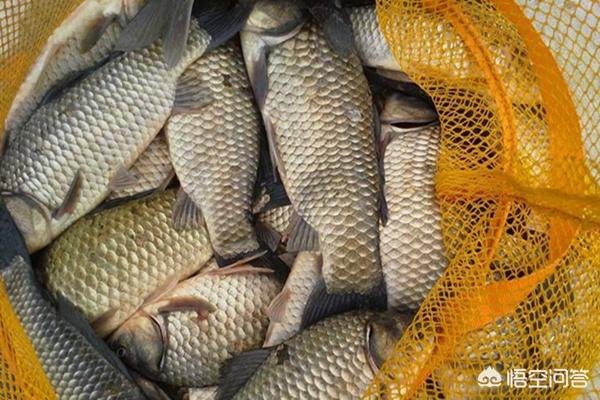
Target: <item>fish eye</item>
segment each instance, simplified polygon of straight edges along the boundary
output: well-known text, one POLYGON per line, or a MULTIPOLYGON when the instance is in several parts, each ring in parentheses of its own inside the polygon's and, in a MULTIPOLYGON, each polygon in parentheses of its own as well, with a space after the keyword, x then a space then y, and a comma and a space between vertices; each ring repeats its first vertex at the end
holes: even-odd
POLYGON ((125 347, 121 346, 117 348, 116 351, 117 356, 121 358, 125 358, 127 355, 127 350, 125 347))

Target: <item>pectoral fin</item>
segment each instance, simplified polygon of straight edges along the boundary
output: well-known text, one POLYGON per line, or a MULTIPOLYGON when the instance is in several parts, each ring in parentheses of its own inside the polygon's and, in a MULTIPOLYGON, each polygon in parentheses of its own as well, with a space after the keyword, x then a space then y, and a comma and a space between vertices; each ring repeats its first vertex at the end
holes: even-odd
POLYGON ((182 188, 180 188, 174 206, 172 218, 175 229, 187 229, 200 227, 205 223, 199 208, 189 196, 185 192, 182 188))
POLYGON ((54 219, 59 219, 63 216, 72 212, 73 212, 79 201, 81 195, 81 191, 83 180, 82 175, 80 170, 78 170, 75 175, 64 199, 60 206, 51 214, 54 219))
POLYGON ((108 185, 108 188, 113 191, 126 189, 135 185, 138 183, 139 179, 136 175, 129 170, 124 167, 120 167, 120 168, 116 170, 108 185))
POLYGON ((158 308, 158 314, 166 314, 174 312, 187 312, 185 311, 195 312, 199 321, 205 320, 211 312, 216 311, 216 307, 210 303, 203 299, 197 298, 190 296, 184 296, 180 297, 176 297, 170 298, 160 301, 158 308))
POLYGON ((269 306, 267 310, 267 315, 271 322, 279 322, 283 320, 286 311, 287 305, 291 297, 292 293, 288 288, 284 288, 272 301, 269 306))

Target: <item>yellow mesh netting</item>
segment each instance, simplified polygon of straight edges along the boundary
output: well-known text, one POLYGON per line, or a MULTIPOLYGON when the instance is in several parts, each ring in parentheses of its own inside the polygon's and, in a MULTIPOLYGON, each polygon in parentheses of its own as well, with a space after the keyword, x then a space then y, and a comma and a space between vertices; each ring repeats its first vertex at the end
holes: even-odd
MULTIPOLYGON (((1 0, 0 5, 0 119, 2 126, 12 101, 21 83, 43 47, 48 37, 66 16, 74 10, 81 0, 1 0)), ((0 399, 55 399, 55 395, 36 357, 31 344, 13 312, 4 287, 0 283, 0 399)), ((0 140, 3 133, 3 128, 0 132, 0 140)))
POLYGON ((412 324, 367 391, 365 397, 444 399, 509 399, 600 398, 600 136, 598 132, 600 88, 598 84, 600 3, 589 0, 574 1, 538 0, 378 0, 378 14, 381 27, 402 69, 431 95, 438 110, 443 129, 436 184, 449 267, 424 302, 412 324), (487 387, 478 385, 479 373, 491 366, 503 380, 500 385, 487 387), (560 370, 587 370, 588 387, 581 389, 577 372, 560 370), (571 381, 558 385, 562 375, 571 381), (521 372, 527 375, 524 386, 521 372))

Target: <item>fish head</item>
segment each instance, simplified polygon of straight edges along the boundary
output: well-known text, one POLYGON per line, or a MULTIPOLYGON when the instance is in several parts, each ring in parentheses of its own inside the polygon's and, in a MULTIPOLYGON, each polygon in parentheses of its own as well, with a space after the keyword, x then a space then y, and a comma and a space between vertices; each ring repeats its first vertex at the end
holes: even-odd
POLYGON ((303 10, 298 6, 297 2, 288 0, 261 0, 256 3, 244 27, 244 31, 252 32, 271 36, 278 37, 292 30, 302 24, 305 20, 306 16, 303 10))
POLYGON ((397 92, 392 92, 385 97, 383 109, 380 116, 380 121, 385 124, 423 124, 436 122, 438 118, 436 110, 424 100, 397 92))
POLYGON ((126 364, 130 367, 146 376, 153 377, 157 377, 160 373, 164 365, 166 344, 161 317, 156 317, 142 312, 138 312, 119 327, 111 336, 108 341, 109 345, 122 360, 126 364))
POLYGON ((410 323, 412 316, 405 314, 388 312, 377 314, 368 321, 366 329, 366 349, 370 365, 376 372, 381 366, 391 355, 398 341, 402 336, 405 330, 410 323))
POLYGON ((34 252, 44 247, 52 240, 51 225, 51 219, 46 209, 28 196, 11 194, 4 197, 5 205, 26 243, 27 248, 30 253, 34 252))

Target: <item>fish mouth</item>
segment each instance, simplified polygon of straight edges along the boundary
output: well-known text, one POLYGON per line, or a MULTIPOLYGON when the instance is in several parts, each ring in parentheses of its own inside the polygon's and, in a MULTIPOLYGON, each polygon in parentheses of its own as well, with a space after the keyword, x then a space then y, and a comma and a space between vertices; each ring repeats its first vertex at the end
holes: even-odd
POLYGON ((364 329, 364 338, 365 338, 364 342, 365 344, 363 348, 364 354, 367 360, 373 374, 376 374, 379 370, 378 360, 376 360, 372 350, 372 345, 371 341, 372 331, 371 318, 366 323, 364 329))

